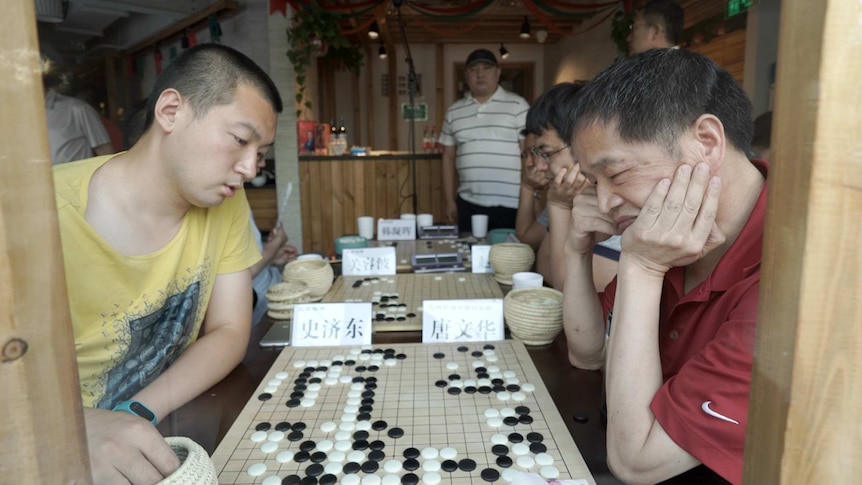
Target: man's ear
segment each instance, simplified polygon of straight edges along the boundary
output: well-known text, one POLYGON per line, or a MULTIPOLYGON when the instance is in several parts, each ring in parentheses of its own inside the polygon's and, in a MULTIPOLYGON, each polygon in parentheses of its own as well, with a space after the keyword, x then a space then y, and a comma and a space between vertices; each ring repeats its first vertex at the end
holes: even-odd
POLYGON ((710 165, 712 173, 716 173, 724 160, 727 142, 723 125, 719 119, 714 115, 710 114, 703 114, 694 122, 691 128, 693 136, 699 151, 699 155, 703 161, 710 165))
POLYGON ((173 88, 169 88, 162 92, 156 102, 154 109, 154 120, 161 128, 166 133, 172 132, 176 125, 180 106, 183 104, 184 100, 180 93, 173 88))

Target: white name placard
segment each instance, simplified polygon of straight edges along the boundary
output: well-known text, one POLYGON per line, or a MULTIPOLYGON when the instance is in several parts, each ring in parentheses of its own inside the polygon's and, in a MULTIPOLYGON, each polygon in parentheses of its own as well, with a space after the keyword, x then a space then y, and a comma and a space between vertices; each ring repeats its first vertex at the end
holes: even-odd
POLYGON ((291 328, 291 345, 297 347, 359 345, 371 345, 372 335, 371 302, 352 302, 350 303, 318 303, 296 304, 294 307, 291 328))
POLYGON ((501 340, 505 339, 503 321, 503 299, 467 299, 465 300, 424 300, 422 305, 423 313, 422 343, 449 342, 465 342, 495 340, 501 340))
POLYGON ((350 276, 357 275, 392 275, 396 274, 396 247, 374 247, 372 248, 350 249, 344 249, 342 255, 342 274, 350 276))
POLYGON ((471 248, 471 265, 473 273, 494 273, 493 269, 490 264, 489 255, 491 247, 490 245, 473 245, 471 248))
POLYGON ((416 221, 412 219, 378 219, 377 240, 416 240, 416 221))

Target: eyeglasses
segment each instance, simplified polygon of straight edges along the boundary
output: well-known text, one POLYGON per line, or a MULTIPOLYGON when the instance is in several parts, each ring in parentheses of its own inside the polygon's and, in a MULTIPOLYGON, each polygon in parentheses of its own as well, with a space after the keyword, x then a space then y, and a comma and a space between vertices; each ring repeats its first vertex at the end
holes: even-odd
POLYGON ((541 151, 537 148, 535 146, 531 148, 531 152, 534 156, 539 157, 547 161, 552 157, 557 154, 570 147, 570 145, 566 145, 558 149, 547 152, 541 151))
POLYGON ((649 25, 645 23, 633 23, 629 25, 629 30, 632 31, 639 27, 648 27, 649 25))

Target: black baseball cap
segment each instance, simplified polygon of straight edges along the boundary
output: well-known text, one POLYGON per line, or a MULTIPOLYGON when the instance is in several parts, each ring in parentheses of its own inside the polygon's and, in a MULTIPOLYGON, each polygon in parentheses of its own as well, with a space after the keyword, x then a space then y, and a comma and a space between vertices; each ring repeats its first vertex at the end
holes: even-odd
POLYGON ((492 52, 486 49, 477 49, 470 53, 467 58, 465 66, 468 67, 473 64, 479 62, 485 62, 491 64, 496 67, 500 66, 499 65, 495 56, 492 52))

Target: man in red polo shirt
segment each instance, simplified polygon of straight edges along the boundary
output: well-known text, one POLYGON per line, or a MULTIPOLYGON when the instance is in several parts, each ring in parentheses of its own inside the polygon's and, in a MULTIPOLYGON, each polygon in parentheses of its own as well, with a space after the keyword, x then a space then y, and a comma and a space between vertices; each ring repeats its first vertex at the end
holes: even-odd
POLYGON ((567 245, 567 274, 564 312, 570 362, 585 369, 605 366, 608 415, 608 462, 612 472, 627 483, 656 483, 700 467, 731 483, 741 483, 744 445, 758 299, 767 163, 745 157, 752 136, 751 103, 731 75, 700 54, 663 48, 621 60, 585 87, 569 113, 571 146, 589 183, 575 198, 572 228, 567 245), (622 246, 617 279, 599 296, 593 291, 591 257, 594 244, 609 234, 622 234, 622 246))

